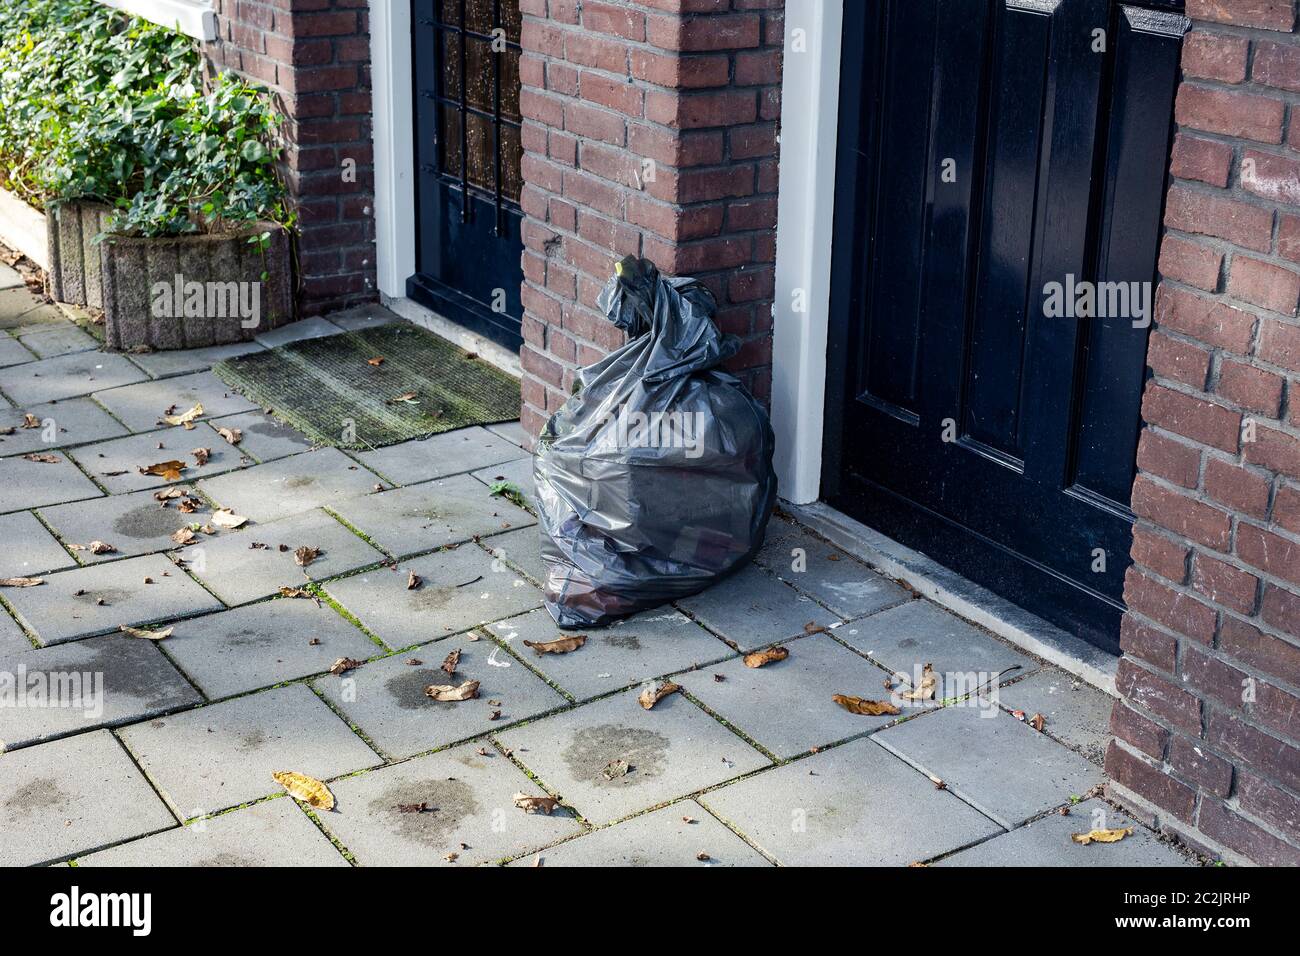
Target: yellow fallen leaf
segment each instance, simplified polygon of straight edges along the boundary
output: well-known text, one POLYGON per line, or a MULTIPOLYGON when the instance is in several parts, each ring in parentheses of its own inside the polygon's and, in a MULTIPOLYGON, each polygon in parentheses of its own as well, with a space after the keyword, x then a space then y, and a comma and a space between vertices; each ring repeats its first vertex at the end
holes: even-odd
POLYGON ((892 715, 897 715, 901 713, 898 707, 887 701, 878 701, 847 695, 837 694, 832 697, 833 702, 852 713, 869 716, 892 715))
POLYGON ((1131 827, 1112 829, 1094 829, 1087 833, 1077 833, 1071 835, 1071 840, 1077 844, 1088 845, 1095 842, 1100 843, 1115 843, 1134 833, 1131 827))
POLYGON ((138 472, 143 475, 152 475, 162 477, 168 481, 180 480, 182 470, 187 470, 184 462, 177 460, 164 461, 144 467, 137 467, 138 472))
POLYGON ((576 635, 571 637, 561 638, 546 642, 523 641, 523 645, 532 649, 538 654, 557 654, 568 653, 582 647, 587 639, 586 635, 576 635))
POLYGON ((164 416, 164 420, 167 424, 175 426, 178 425, 184 426, 188 431, 194 428, 193 421, 205 413, 202 404, 199 403, 181 415, 176 415, 164 416))
POLYGON ((745 655, 743 661, 746 667, 753 668, 760 668, 769 663, 780 661, 789 657, 789 651, 783 646, 773 646, 762 650, 745 655))
POLYGON ((290 796, 317 809, 329 811, 335 807, 335 799, 328 787, 320 780, 298 772, 290 771, 276 771, 271 774, 276 782, 280 784, 290 796))
POLYGON ((121 632, 131 637, 157 641, 165 640, 172 635, 175 627, 169 627, 159 631, 153 631, 141 629, 124 625, 120 625, 121 632))

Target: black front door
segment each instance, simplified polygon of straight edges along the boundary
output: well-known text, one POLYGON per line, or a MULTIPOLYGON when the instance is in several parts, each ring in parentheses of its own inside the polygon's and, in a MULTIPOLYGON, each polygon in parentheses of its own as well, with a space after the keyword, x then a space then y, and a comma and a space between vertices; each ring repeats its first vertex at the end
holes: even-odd
POLYGON ((1182 34, 1188 25, 1173 0, 1136 6, 1105 0, 879 0, 846 4, 832 282, 832 307, 823 494, 830 503, 1098 646, 1117 651, 1123 580, 1131 541, 1130 490, 1134 474, 1147 339, 1182 34))
POLYGON ((520 300, 522 243, 520 233, 521 147, 519 97, 520 18, 519 0, 413 0, 413 53, 415 80, 415 158, 417 173, 417 273, 408 280, 408 295, 460 324, 513 350, 519 349, 522 308, 520 300))

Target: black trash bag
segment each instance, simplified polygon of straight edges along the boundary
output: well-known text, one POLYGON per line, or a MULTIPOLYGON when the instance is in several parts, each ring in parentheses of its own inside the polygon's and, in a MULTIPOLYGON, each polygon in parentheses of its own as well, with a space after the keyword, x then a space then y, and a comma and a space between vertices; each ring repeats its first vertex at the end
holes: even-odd
POLYGON ((592 627, 699 592, 749 561, 761 546, 777 492, 773 463, 774 435, 765 411, 735 377, 717 367, 740 348, 737 338, 721 334, 711 319, 717 305, 707 288, 692 278, 663 278, 649 261, 626 257, 598 299, 608 318, 631 337, 623 347, 577 373, 578 390, 548 422, 536 446, 534 470, 544 558, 548 567, 545 594, 547 608, 561 628, 592 627))

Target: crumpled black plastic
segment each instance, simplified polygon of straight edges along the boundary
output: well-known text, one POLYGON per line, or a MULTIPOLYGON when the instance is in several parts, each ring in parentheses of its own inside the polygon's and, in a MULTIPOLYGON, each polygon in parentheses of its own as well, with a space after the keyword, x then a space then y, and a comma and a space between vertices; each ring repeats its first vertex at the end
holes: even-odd
POLYGON ((767 414, 736 377, 717 367, 740 348, 737 338, 722 334, 711 319, 717 307, 709 289, 693 278, 664 278, 650 261, 626 257, 600 295, 599 304, 611 322, 628 333, 630 341, 600 361, 577 372, 577 392, 550 418, 537 442, 533 465, 546 568, 545 604, 560 628, 589 628, 699 592, 747 563, 761 546, 778 491, 772 463, 774 436, 767 414))

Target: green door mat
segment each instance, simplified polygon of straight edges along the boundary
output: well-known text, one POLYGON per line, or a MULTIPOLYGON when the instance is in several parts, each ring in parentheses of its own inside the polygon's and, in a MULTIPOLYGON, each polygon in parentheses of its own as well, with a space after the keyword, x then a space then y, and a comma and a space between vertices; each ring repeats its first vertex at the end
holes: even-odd
POLYGON ((222 380, 320 445, 356 449, 379 447, 473 425, 510 421, 519 417, 520 384, 512 377, 432 333, 408 323, 393 323, 348 333, 305 340, 223 361, 212 369, 222 380))

